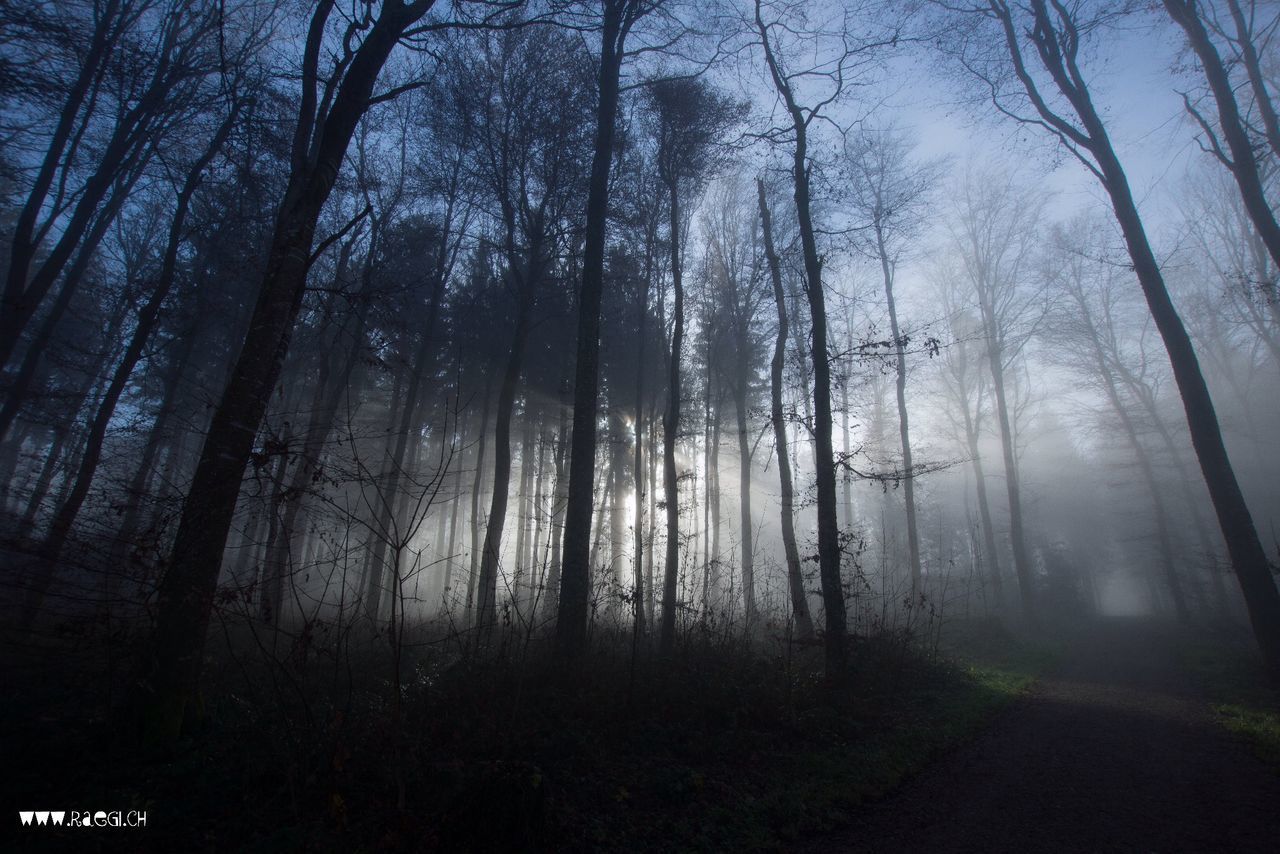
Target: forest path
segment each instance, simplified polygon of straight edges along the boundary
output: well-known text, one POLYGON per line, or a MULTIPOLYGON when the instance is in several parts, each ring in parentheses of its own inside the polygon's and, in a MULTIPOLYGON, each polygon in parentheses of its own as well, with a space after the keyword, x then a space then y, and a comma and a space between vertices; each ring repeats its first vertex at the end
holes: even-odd
POLYGON ((1182 668, 1166 631, 1142 620, 1104 620, 1071 643, 1060 666, 1026 696, 1016 701, 977 739, 930 768, 883 801, 869 806, 840 834, 811 841, 810 851, 941 852, 1125 851, 1146 852, 1280 851, 1280 777, 1213 721, 1212 712, 1182 668))

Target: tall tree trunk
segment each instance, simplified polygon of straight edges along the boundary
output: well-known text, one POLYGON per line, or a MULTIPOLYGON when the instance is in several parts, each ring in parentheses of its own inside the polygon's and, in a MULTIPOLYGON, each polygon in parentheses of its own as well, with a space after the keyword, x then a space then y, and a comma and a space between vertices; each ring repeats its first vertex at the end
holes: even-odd
POLYGON ((278 212, 264 276, 248 332, 230 380, 215 411, 183 509, 168 569, 159 586, 156 627, 150 650, 154 664, 141 699, 144 740, 158 746, 173 744, 198 688, 206 635, 224 549, 246 462, 287 353, 295 319, 301 308, 318 217, 335 181, 356 126, 369 107, 377 76, 406 29, 428 11, 434 0, 383 6, 342 75, 323 119, 317 119, 317 68, 324 34, 333 5, 332 0, 322 0, 312 17, 304 54, 304 82, 288 186, 278 212))
POLYGON ((720 585, 721 549, 721 498, 719 457, 720 451, 722 423, 722 398, 713 404, 710 440, 710 450, 708 454, 708 511, 710 529, 707 533, 709 558, 706 563, 706 574, 704 580, 704 600, 710 601, 713 592, 718 590, 720 585))
POLYGON ((975 487, 987 558, 987 565, 997 609, 1003 608, 1003 579, 1000 566, 998 549, 992 515, 986 487, 986 478, 979 446, 979 435, 977 425, 968 408, 968 400, 962 400, 963 414, 966 438, 975 479, 975 487))
MULTIPOLYGON (((851 444, 850 417, 849 386, 852 378, 846 375, 844 382, 840 383, 842 432, 842 452, 846 465, 851 460, 852 452, 851 444)), ((851 531, 853 527, 853 496, 852 491, 853 479, 847 471, 841 476, 842 494, 842 515, 845 529, 851 531)), ((850 335, 850 345, 852 345, 852 336, 850 335)))
POLYGON ((748 629, 754 624, 756 614, 754 568, 754 529, 751 505, 751 451, 747 407, 747 365, 740 361, 738 377, 734 388, 740 466, 739 492, 741 538, 741 570, 745 611, 744 615, 748 629))
MULTIPOLYGON (((1165 345, 1184 406, 1193 444, 1249 611, 1252 628, 1270 673, 1280 681, 1280 597, 1268 560, 1228 456, 1214 406, 1192 342, 1168 292, 1137 207, 1126 174, 1095 107, 1073 51, 1062 53, 1059 37, 1078 44, 1079 32, 1074 20, 1062 5, 1054 4, 1059 19, 1056 26, 1043 0, 1033 0, 1037 53, 1079 119, 1081 128, 1070 127, 1073 141, 1090 152, 1097 164, 1096 172, 1108 194, 1137 276, 1153 319, 1165 345)), ((1035 89, 1022 64, 1018 33, 1006 9, 1000 17, 1010 54, 1015 58, 1024 87, 1035 89)), ((1050 114, 1042 99, 1035 105, 1045 118, 1065 125, 1063 118, 1050 114)), ((1186 5, 1166 0, 1166 7, 1178 21, 1178 7, 1186 5)), ((1229 99, 1219 99, 1220 110, 1229 99)))
MULTIPOLYGON (((638 325, 638 344, 634 416, 634 435, 635 439, 633 469, 634 499, 634 515, 633 603, 634 631, 642 636, 646 631, 646 586, 644 582, 645 552, 645 532, 644 528, 646 492, 644 442, 646 426, 644 418, 646 328, 650 285, 646 274, 640 307, 638 325)), ((651 479, 647 485, 651 490, 653 485, 651 479)))
POLYGON ((682 384, 680 367, 684 333, 684 290, 682 281, 680 211, 678 181, 673 177, 668 181, 669 205, 670 259, 674 296, 672 336, 668 369, 668 402, 663 424, 664 472, 664 496, 666 504, 667 536, 663 583, 663 610, 660 634, 660 650, 666 656, 674 647, 679 569, 679 505, 676 445, 679 431, 682 384))
POLYGON ((545 552, 546 514, 544 510, 546 503, 545 485, 546 463, 546 435, 545 408, 541 406, 537 431, 536 468, 532 503, 530 507, 530 514, 533 519, 533 534, 530 555, 530 580, 528 618, 530 625, 534 624, 536 606, 540 604, 544 588, 546 565, 545 552))
POLYGON ((763 179, 757 179, 758 200, 766 258, 770 272, 778 320, 778 326, 771 366, 771 418, 774 434, 780 482, 781 528, 788 584, 797 636, 806 642, 814 637, 814 629, 804 585, 794 527, 794 502, 786 423, 783 406, 783 387, 786 345, 789 333, 785 294, 783 288, 780 260, 774 245, 770 212, 768 208, 763 179))
POLYGON ((604 0, 602 12, 601 55, 597 70, 597 103, 595 136, 585 216, 582 281, 579 297, 577 352, 575 371, 572 441, 570 454, 556 638, 557 653, 563 658, 577 658, 586 648, 590 590, 590 550, 599 399, 599 352, 600 318, 609 199, 609 187, 625 40, 632 24, 642 12, 632 0, 604 0))
POLYGON ((473 621, 477 581, 480 575, 482 556, 480 534, 481 527, 480 504, 485 474, 484 460, 490 409, 492 399, 490 380, 486 374, 486 379, 475 461, 475 471, 471 496, 470 513, 471 542, 468 579, 467 583, 465 605, 467 626, 471 625, 473 621))
MULTIPOLYGON (((462 489, 462 476, 461 467, 457 465, 452 472, 454 485, 449 525, 448 544, 445 557, 445 572, 442 587, 442 595, 441 608, 444 609, 451 603, 457 554, 457 542, 459 511, 463 502, 462 489)), ((462 432, 455 447, 465 449, 467 442, 466 420, 462 419, 462 432)))
POLYGON ((657 432, 658 420, 656 410, 656 403, 651 402, 648 421, 649 427, 649 446, 651 450, 648 456, 648 494, 647 553, 645 570, 646 612, 651 619, 656 612, 655 557, 655 545, 658 527, 657 484, 657 467, 658 455, 652 451, 657 443, 657 432))
POLYGON ((517 534, 513 580, 513 595, 517 609, 521 603, 521 588, 531 588, 530 530, 533 474, 536 451, 533 444, 534 428, 534 418, 531 399, 526 398, 522 415, 520 479, 517 496, 517 534))
MULTIPOLYGON (((626 539, 627 524, 626 511, 626 496, 630 482, 626 470, 629 457, 628 448, 629 429, 621 408, 611 404, 612 420, 610 466, 614 471, 609 524, 610 540, 609 574, 615 593, 621 594, 628 555, 626 539)), ((610 611, 614 610, 617 598, 611 594, 608 600, 610 611)))
POLYGON ((994 311, 989 298, 984 298, 981 304, 987 339, 987 354, 1001 442, 1010 518, 1010 536, 1015 574, 1017 579, 1024 619, 1032 626, 1038 625, 1038 612, 1029 555, 1025 543, 1020 490, 1011 420, 1007 402, 1002 349, 999 342, 994 311))
POLYGON ((824 644, 827 676, 836 680, 843 680, 848 655, 846 609, 841 572, 841 554, 837 513, 836 470, 832 437, 831 384, 825 294, 822 279, 822 265, 818 250, 810 203, 810 167, 807 154, 808 123, 774 54, 768 31, 761 18, 757 0, 756 22, 773 82, 789 113, 794 133, 791 170, 794 187, 794 199, 799 226, 811 323, 810 357, 814 370, 813 398, 814 402, 813 423, 817 509, 818 551, 825 622, 824 644))
POLYGON ((530 326, 531 296, 528 292, 531 283, 526 282, 518 311, 513 339, 498 394, 494 434, 494 474, 490 509, 480 567, 479 596, 476 612, 477 644, 485 643, 494 623, 496 608, 496 587, 509 495, 511 464, 510 432, 516 392, 530 326))
POLYGON ((558 611, 562 561, 562 545, 564 538, 564 521, 567 502, 568 480, 566 476, 566 465, 568 460, 569 432, 569 421, 568 406, 565 399, 566 387, 562 384, 559 411, 559 421, 553 463, 555 479, 552 498, 550 540, 551 553, 546 584, 546 594, 548 598, 548 607, 558 611))

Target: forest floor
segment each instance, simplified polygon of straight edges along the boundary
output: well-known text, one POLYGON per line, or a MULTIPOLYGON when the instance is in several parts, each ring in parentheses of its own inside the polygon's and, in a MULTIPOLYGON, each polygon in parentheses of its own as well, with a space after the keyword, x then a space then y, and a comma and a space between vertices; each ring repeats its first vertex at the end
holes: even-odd
POLYGON ((1154 623, 1138 620, 1099 620, 1066 644, 1060 666, 1007 708, 981 736, 933 766, 892 795, 864 809, 839 833, 810 841, 807 851, 905 851, 1273 852, 1280 843, 1280 770, 1266 759, 1280 759, 1275 750, 1276 693, 1260 687, 1247 664, 1252 650, 1180 639, 1154 623))
POLYGON ((1279 746, 1280 697, 1258 685, 1246 647, 1178 634, 1153 622, 1091 621, 1082 632, 1051 645, 1021 643, 993 622, 951 623, 938 650, 919 638, 887 636, 856 642, 848 685, 836 691, 819 679, 820 650, 767 639, 757 647, 690 635, 673 658, 639 655, 624 638, 598 640, 591 660, 571 675, 534 647, 479 662, 430 646, 408 666, 399 704, 388 702, 390 684, 371 648, 334 664, 319 658, 296 669, 234 639, 209 664, 206 725, 169 756, 138 756, 93 685, 118 696, 123 688, 119 665, 90 655, 71 670, 73 644, 49 638, 41 655, 8 656, 5 682, 26 687, 0 709, 7 754, 0 795, 18 807, 147 809, 146 830, 27 830, 12 850, 141 851, 725 851, 1155 851, 1272 850, 1280 832, 1280 774, 1259 757, 1279 746), (36 678, 29 665, 38 662, 61 678, 36 678))
POLYGON ((107 655, 114 647, 58 636, 10 647, 3 682, 27 686, 0 710, 7 755, 0 800, 17 807, 146 809, 146 830, 25 828, 14 850, 243 851, 554 851, 786 850, 808 835, 846 823, 866 799, 878 798, 974 733, 1030 684, 1052 658, 1044 650, 1019 643, 994 622, 955 626, 950 651, 937 655, 922 638, 891 634, 855 642, 847 685, 835 689, 821 679, 821 646, 792 646, 767 631, 758 644, 690 632, 670 659, 634 650, 626 637, 596 639, 591 657, 570 675, 537 645, 476 661, 436 646, 422 648, 407 666, 398 711, 386 676, 385 649, 364 648, 338 663, 316 658, 301 670, 232 635, 207 665, 204 726, 168 756, 141 756, 107 701, 128 691, 126 664, 107 655))

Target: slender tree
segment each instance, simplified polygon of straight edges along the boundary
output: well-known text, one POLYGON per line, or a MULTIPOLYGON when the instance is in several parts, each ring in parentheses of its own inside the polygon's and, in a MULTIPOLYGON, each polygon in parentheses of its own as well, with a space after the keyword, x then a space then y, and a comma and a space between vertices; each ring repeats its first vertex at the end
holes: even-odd
POLYGON ((780 257, 774 245, 772 222, 763 179, 757 178, 758 201, 765 255, 768 264, 777 314, 777 331, 770 372, 771 414, 780 484, 780 518, 789 593, 798 637, 802 640, 813 639, 814 628, 808 605, 794 528, 794 492, 788 447, 787 428, 783 404, 783 385, 786 348, 789 324, 782 278, 780 257))

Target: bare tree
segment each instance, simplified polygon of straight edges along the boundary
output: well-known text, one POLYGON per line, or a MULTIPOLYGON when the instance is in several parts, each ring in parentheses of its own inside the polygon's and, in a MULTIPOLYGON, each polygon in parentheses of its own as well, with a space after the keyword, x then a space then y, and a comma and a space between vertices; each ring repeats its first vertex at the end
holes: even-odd
POLYGON ((942 363, 939 379, 952 406, 947 408, 947 417, 960 436, 968 453, 974 477, 986 568, 997 610, 1003 607, 1003 579, 993 517, 987 487, 987 475, 980 446, 984 420, 987 414, 988 379, 990 372, 985 368, 986 348, 984 329, 980 314, 967 296, 968 289, 961 272, 944 265, 934 273, 933 284, 952 339, 941 349, 942 363))
POLYGON ((758 201, 765 255, 768 264, 777 314, 777 330, 770 371, 771 415, 779 473, 781 530, 786 564, 788 587, 798 636, 803 640, 813 639, 814 629, 804 585, 794 527, 794 492, 783 403, 783 376, 789 324, 779 256, 774 244, 772 223, 763 179, 757 178, 758 201))
POLYGON ((475 88, 480 114, 476 120, 480 153, 479 171, 497 207, 507 283, 517 303, 512 341, 498 391, 494 437, 495 468, 491 502, 481 560, 476 619, 479 643, 491 628, 495 614, 497 576, 507 507, 511 464, 510 431, 514 402, 539 292, 561 247, 569 220, 577 217, 576 203, 583 183, 578 152, 586 147, 584 119, 588 114, 580 72, 586 65, 570 39, 537 29, 503 32, 487 41, 481 80, 462 81, 462 86, 475 88), (545 64, 552 56, 557 60, 553 68, 545 64))
POLYGON ((1085 39, 1104 30, 1112 14, 1104 10, 1095 17, 1087 17, 1087 10, 1048 0, 1033 0, 1025 7, 998 0, 965 9, 993 26, 994 34, 970 40, 962 55, 967 65, 989 85, 998 109, 1017 120, 1042 128, 1094 175, 1107 192, 1150 312, 1165 345, 1182 399, 1192 439, 1249 612, 1254 632, 1270 672, 1280 674, 1280 594, 1226 449, 1216 411, 1188 332, 1170 297, 1127 178, 1080 65, 1085 39), (990 46, 993 37, 1001 44, 1002 61, 994 60, 981 46, 990 46), (1012 93, 1008 74, 1013 73, 1012 93))
POLYGON ((1060 355, 1091 380, 1103 394, 1111 414, 1119 423, 1151 500, 1156 527, 1156 539, 1164 579, 1179 621, 1185 624, 1191 619, 1182 577, 1177 565, 1173 540, 1173 526, 1152 457, 1143 440, 1139 424, 1124 396, 1125 390, 1116 367, 1123 365, 1123 354, 1115 317, 1121 284, 1115 267, 1090 261, 1086 252, 1104 242, 1097 227, 1090 229, 1087 223, 1074 223, 1057 231, 1055 241, 1058 256, 1052 266, 1050 286, 1068 298, 1047 327, 1049 340, 1058 346, 1060 355))
POLYGON ((970 175, 955 195, 958 217, 949 224, 953 246, 958 254, 981 324, 1002 450, 1010 518, 1010 540, 1024 618, 1033 624, 1038 621, 1031 559, 1026 543, 1014 428, 1013 404, 1010 398, 1011 383, 1006 374, 1029 337, 1035 305, 1028 291, 1032 256, 1038 242, 1037 228, 1044 200, 1025 193, 1014 179, 988 173, 970 175))
POLYGON ((789 3, 766 7, 762 0, 754 0, 754 26, 769 75, 786 118, 771 136, 790 147, 791 171, 805 273, 805 288, 811 323, 810 360, 813 366, 813 424, 818 524, 818 552, 825 620, 824 642, 828 677, 841 680, 847 658, 847 623, 841 567, 835 461, 832 437, 832 408, 828 323, 821 257, 813 215, 813 156, 810 150, 810 133, 827 118, 825 111, 845 94, 846 86, 875 67, 881 49, 898 43, 899 33, 891 25, 874 34, 860 35, 853 32, 853 8, 829 24, 805 30, 797 4, 789 3), (813 64, 795 66, 792 53, 811 54, 818 51, 813 64))
POLYGON ((279 208, 266 271, 247 337, 229 383, 215 412, 182 514, 168 568, 160 585, 156 630, 151 649, 155 664, 143 702, 144 730, 157 745, 175 741, 198 685, 206 630, 223 551, 246 461, 288 348, 291 329, 301 305, 318 217, 336 178, 357 123, 372 104, 387 97, 373 93, 381 69, 405 32, 427 13, 435 0, 388 4, 349 23, 334 75, 320 73, 320 62, 334 2, 323 0, 310 18, 302 65, 302 89, 292 147, 289 185, 279 208))
MULTIPOLYGON (((1262 169, 1248 125, 1237 100, 1237 85, 1232 82, 1229 69, 1212 38, 1206 20, 1213 13, 1201 8, 1197 0, 1164 0, 1163 5, 1172 19, 1183 31, 1201 66, 1217 109, 1217 128, 1213 127, 1189 97, 1184 95, 1186 108, 1196 121, 1209 141, 1209 148, 1234 177, 1246 210, 1260 239, 1267 248, 1273 262, 1280 268, 1280 225, 1267 198, 1262 169)), ((1250 85, 1244 90, 1251 93, 1264 125, 1263 137, 1275 156, 1280 156, 1280 125, 1262 73, 1251 29, 1237 1, 1231 0, 1228 5, 1236 27, 1235 38, 1227 43, 1237 48, 1250 85)))
POLYGON ((922 569, 914 483, 915 478, 906 397, 908 341, 900 325, 894 290, 895 276, 904 247, 918 229, 923 208, 940 172, 937 163, 913 163, 910 159, 910 145, 906 135, 890 126, 882 130, 864 130, 846 141, 845 151, 851 173, 849 192, 852 211, 862 229, 857 243, 879 264, 890 324, 890 331, 895 360, 897 402, 910 568, 913 598, 920 593, 922 569))

